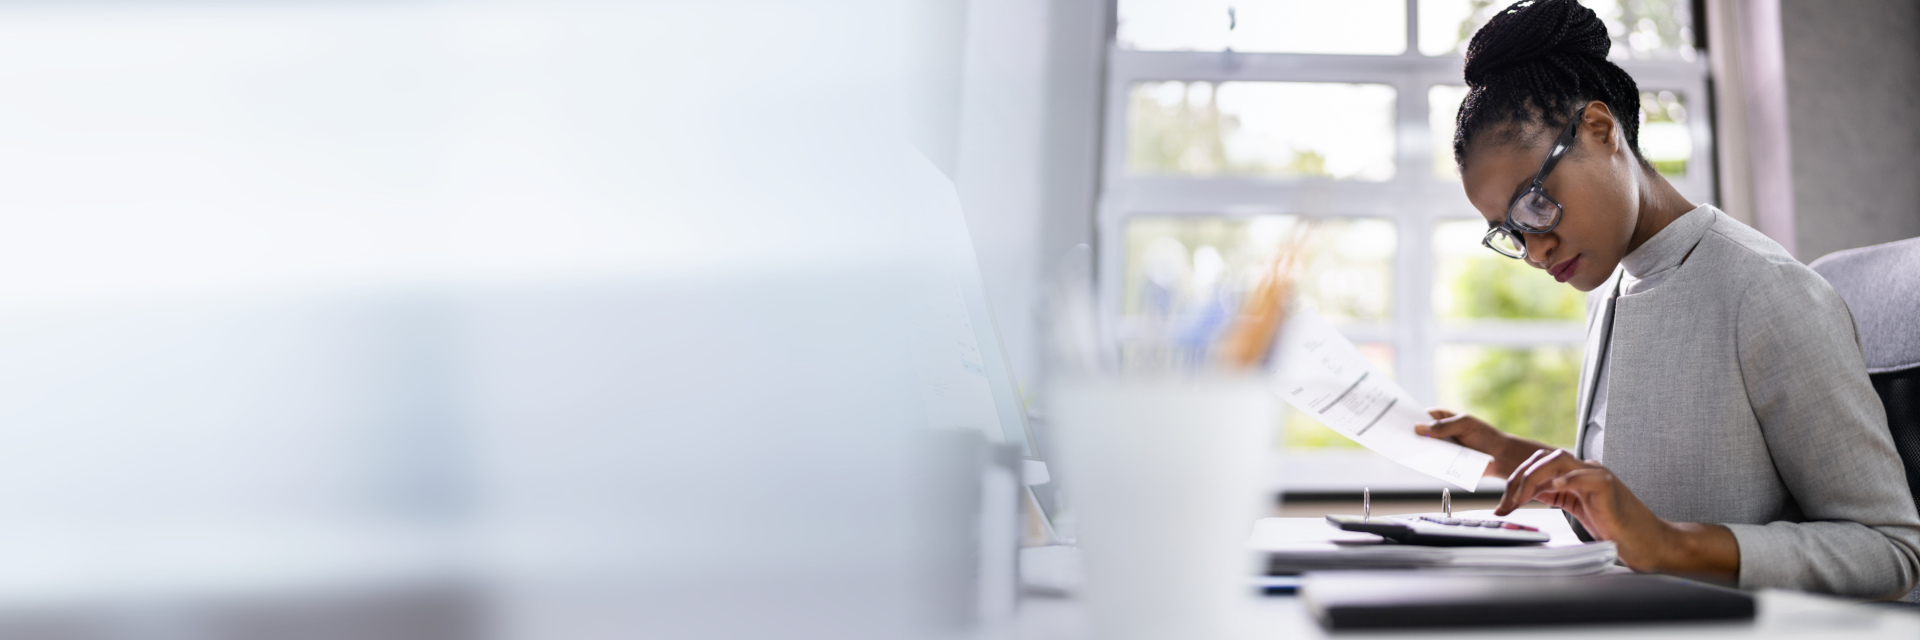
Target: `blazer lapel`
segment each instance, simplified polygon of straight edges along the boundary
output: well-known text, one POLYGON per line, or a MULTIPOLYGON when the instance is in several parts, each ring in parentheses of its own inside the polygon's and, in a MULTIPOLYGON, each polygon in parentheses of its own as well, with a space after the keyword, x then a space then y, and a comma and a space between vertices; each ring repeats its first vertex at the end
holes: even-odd
POLYGON ((1590 314, 1577 400, 1575 454, 1581 459, 1587 459, 1584 450, 1584 434, 1589 418, 1601 358, 1605 356, 1605 348, 1609 341, 1613 315, 1622 271, 1617 268, 1615 274, 1601 288, 1609 293, 1598 299, 1596 312, 1590 314))

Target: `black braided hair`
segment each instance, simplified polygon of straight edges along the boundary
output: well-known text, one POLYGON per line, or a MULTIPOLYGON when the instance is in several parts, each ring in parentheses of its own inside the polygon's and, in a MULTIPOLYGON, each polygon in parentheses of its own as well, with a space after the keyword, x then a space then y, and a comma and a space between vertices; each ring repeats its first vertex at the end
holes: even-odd
POLYGON ((1628 74, 1605 58, 1612 44, 1605 23, 1591 10, 1575 0, 1523 0, 1499 12, 1473 36, 1466 52, 1464 74, 1469 90, 1459 111, 1453 147, 1456 161, 1463 169, 1467 144, 1481 134, 1495 136, 1487 141, 1496 143, 1537 142, 1551 138, 1566 126, 1578 107, 1596 99, 1606 104, 1622 128, 1629 147, 1645 166, 1638 147, 1640 106, 1638 86, 1628 74))

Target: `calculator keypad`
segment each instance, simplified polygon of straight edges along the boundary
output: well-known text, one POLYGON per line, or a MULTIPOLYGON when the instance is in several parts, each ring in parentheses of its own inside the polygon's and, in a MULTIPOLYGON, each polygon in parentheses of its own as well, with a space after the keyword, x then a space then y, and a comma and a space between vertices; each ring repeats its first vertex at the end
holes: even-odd
POLYGON ((1444 546, 1505 546, 1544 543, 1551 541, 1548 534, 1534 527, 1505 521, 1418 515, 1370 518, 1346 515, 1327 515, 1326 520, 1337 528, 1374 534, 1392 541, 1405 544, 1444 546))
POLYGON ((1420 516, 1420 520, 1442 525, 1530 531, 1538 531, 1538 529, 1530 526, 1509 522, 1472 519, 1464 519, 1434 516, 1420 516))

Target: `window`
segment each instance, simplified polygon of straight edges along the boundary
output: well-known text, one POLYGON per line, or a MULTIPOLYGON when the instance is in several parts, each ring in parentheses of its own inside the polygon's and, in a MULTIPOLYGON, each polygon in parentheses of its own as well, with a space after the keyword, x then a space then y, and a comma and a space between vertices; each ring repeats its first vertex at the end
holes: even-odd
POLYGON ((1138 83, 1131 86, 1127 117, 1127 170, 1134 175, 1235 176, 1270 178, 1299 178, 1316 177, 1380 182, 1391 179, 1394 171, 1394 88, 1381 84, 1266 82, 1192 82, 1168 81, 1138 83))
MULTIPOLYGON (((1478 244, 1486 225, 1463 197, 1452 157, 1453 122, 1463 96, 1460 53, 1475 30, 1509 2, 1481 0, 1119 0, 1116 38, 1110 51, 1102 194, 1098 212, 1102 307, 1122 339, 1183 321, 1180 310, 1223 309, 1249 288, 1286 238, 1303 238, 1301 293, 1420 401, 1466 409, 1509 431, 1567 446, 1573 440, 1575 395, 1584 339, 1585 296, 1518 262, 1495 255, 1478 244)), ((1712 201, 1710 131, 1692 105, 1704 104, 1707 68, 1695 45, 1686 1, 1587 1, 1607 21, 1615 42, 1612 55, 1644 89, 1641 147, 1648 161, 1695 201, 1712 201)), ((1291 490, 1415 489, 1440 486, 1359 447, 1299 414, 1290 412, 1277 431, 1277 480, 1291 490)))

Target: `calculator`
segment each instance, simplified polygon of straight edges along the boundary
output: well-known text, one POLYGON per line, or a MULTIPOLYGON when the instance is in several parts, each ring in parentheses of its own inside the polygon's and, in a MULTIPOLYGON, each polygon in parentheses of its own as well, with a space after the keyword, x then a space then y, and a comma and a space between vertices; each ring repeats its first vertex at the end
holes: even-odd
POLYGON ((1442 516, 1367 517, 1344 515, 1327 515, 1327 522, 1341 529, 1375 534, 1402 544, 1433 546, 1512 546, 1544 543, 1551 539, 1549 535, 1534 527, 1506 521, 1457 518, 1442 516))

